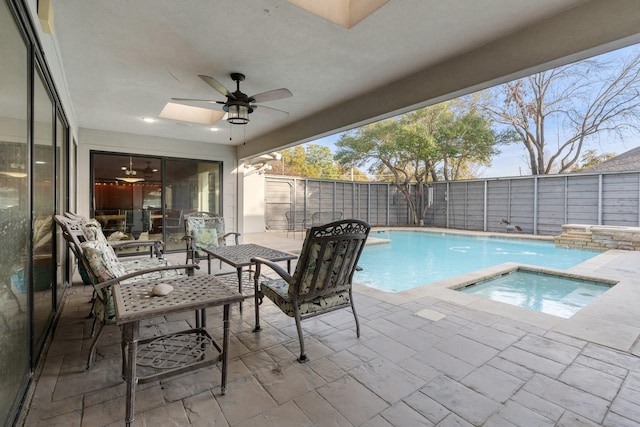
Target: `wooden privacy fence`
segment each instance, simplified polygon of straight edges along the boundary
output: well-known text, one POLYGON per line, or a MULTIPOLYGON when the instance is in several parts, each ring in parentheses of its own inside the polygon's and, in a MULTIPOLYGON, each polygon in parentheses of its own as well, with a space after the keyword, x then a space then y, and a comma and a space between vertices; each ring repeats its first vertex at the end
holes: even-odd
MULTIPOLYGON (((640 171, 627 172, 590 173, 500 178, 429 183, 422 188, 412 186, 412 195, 417 205, 428 206, 423 221, 425 225, 449 228, 484 231, 512 231, 514 228, 528 234, 557 235, 561 233, 563 224, 583 224, 640 227, 640 171)), ((273 230, 287 230, 292 228, 286 217, 287 212, 295 213, 297 226, 303 226, 316 211, 341 211, 344 218, 355 218, 364 220, 375 226, 391 226, 414 225, 406 198, 391 183, 335 181, 273 176, 266 175, 266 205, 265 219, 267 228, 273 230)))

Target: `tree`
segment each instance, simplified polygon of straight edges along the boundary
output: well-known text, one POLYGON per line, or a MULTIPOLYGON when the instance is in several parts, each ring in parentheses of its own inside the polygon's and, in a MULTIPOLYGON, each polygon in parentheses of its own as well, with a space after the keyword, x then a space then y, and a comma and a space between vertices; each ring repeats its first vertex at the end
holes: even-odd
POLYGON ((412 215, 414 224, 418 224, 425 215, 426 206, 418 206, 412 195, 412 186, 416 185, 418 193, 422 194, 424 186, 428 180, 436 181, 442 178, 452 179, 469 170, 472 163, 487 164, 495 152, 495 136, 490 127, 489 121, 476 110, 459 101, 451 101, 420 109, 402 116, 381 121, 360 128, 352 132, 344 134, 336 144, 338 148, 336 158, 342 166, 368 167, 369 172, 377 176, 381 180, 390 181, 405 197, 412 215))
POLYGON ((590 149, 585 151, 581 157, 580 161, 571 169, 571 172, 582 172, 587 171, 592 168, 609 159, 616 157, 616 153, 608 153, 598 154, 597 150, 593 149, 590 149))
POLYGON ((505 125, 517 134, 519 142, 525 147, 532 175, 568 172, 575 166, 590 139, 601 133, 608 133, 614 137, 622 137, 627 131, 637 131, 640 111, 640 51, 635 51, 624 60, 607 62, 601 59, 595 59, 578 62, 543 72, 507 83, 488 90, 488 94, 478 106, 490 114, 494 121, 505 125))
POLYGON ((315 144, 306 144, 279 151, 282 157, 281 161, 271 163, 271 174, 278 175, 298 176, 308 178, 330 179, 339 180, 351 180, 364 181, 368 180, 365 174, 356 169, 352 170, 343 167, 336 162, 331 151, 328 147, 315 144))

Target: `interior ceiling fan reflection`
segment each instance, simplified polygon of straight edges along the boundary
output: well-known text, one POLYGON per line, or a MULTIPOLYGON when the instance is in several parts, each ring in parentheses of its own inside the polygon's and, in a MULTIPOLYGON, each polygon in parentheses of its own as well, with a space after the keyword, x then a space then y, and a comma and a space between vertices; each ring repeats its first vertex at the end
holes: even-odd
POLYGON ((144 169, 142 171, 145 178, 145 179, 149 179, 153 178, 153 174, 158 171, 158 169, 150 167, 150 162, 145 162, 147 163, 147 167, 144 169))
POLYGON ((221 105, 222 110, 227 113, 227 121, 232 124, 244 125, 249 122, 249 115, 256 110, 278 113, 288 115, 289 113, 285 111, 261 105, 255 104, 257 102, 266 102, 288 98, 294 95, 288 89, 283 88, 272 90, 249 96, 244 93, 240 90, 240 82, 245 80, 245 75, 240 73, 231 73, 230 76, 232 80, 236 82, 236 91, 232 92, 212 77, 204 75, 198 75, 202 80, 227 98, 226 101, 222 101, 205 99, 181 98, 170 98, 174 101, 183 103, 198 102, 221 105))

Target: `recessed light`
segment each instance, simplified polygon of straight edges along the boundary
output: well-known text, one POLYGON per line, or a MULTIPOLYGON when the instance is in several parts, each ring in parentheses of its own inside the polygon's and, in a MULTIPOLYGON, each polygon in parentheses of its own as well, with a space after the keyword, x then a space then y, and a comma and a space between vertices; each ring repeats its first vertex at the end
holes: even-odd
POLYGON ((46 164, 46 163, 45 161, 37 160, 39 161, 35 161, 35 163, 41 165, 46 164))
POLYGON ((155 119, 148 117, 143 117, 142 120, 147 123, 151 123, 155 122, 155 119))
POLYGON ((216 132, 220 130, 220 129, 215 127, 211 127, 209 130, 213 132, 216 132))

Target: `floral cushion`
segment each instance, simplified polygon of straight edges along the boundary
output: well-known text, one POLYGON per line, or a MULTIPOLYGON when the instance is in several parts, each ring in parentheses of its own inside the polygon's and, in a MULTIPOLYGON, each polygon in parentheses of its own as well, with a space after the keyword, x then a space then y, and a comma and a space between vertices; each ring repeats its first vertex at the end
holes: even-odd
MULTIPOLYGON (((112 248, 107 242, 93 241, 88 241, 81 244, 83 250, 91 268, 95 275, 100 281, 104 281, 130 273, 142 270, 151 269, 170 265, 166 260, 155 258, 139 258, 120 262, 112 248)), ((150 272, 123 281, 122 283, 129 283, 140 280, 173 277, 182 274, 179 270, 165 270, 163 271, 150 272)))
POLYGON ((118 259, 112 247, 106 241, 94 240, 81 243, 81 247, 94 274, 100 281, 106 281, 126 274, 125 269, 118 259))
POLYGON ((217 247, 219 246, 217 229, 213 228, 198 228, 192 230, 192 235, 194 243, 194 247, 197 255, 199 257, 207 256, 201 250, 206 249, 213 247, 217 247))
MULTIPOLYGON (((262 293, 275 303, 287 316, 294 317, 294 306, 290 295, 288 283, 280 279, 266 279, 261 284, 261 289, 262 293)), ((346 290, 339 293, 326 296, 318 297, 312 300, 301 302, 299 310, 301 316, 327 310, 334 307, 350 304, 349 291, 346 290)))
POLYGON ((217 240, 218 244, 215 246, 223 246, 226 244, 224 236, 225 234, 225 223, 223 217, 187 217, 186 222, 188 229, 192 233, 190 233, 193 237, 195 231, 207 229, 211 230, 215 230, 217 234, 217 240))
POLYGON ((95 240, 96 241, 101 241, 106 242, 107 240, 102 230, 100 223, 94 219, 89 219, 82 225, 82 229, 85 236, 89 241, 95 240))
MULTIPOLYGON (((130 273, 142 270, 155 268, 170 265, 166 260, 155 258, 141 258, 120 262, 110 244, 105 241, 94 240, 81 243, 81 247, 95 276, 101 281, 109 280, 130 273)), ((100 290, 102 303, 96 308, 98 316, 104 320, 107 324, 115 323, 115 312, 110 287, 100 290)), ((182 274, 179 270, 165 270, 147 273, 123 281, 120 283, 129 283, 141 280, 150 279, 156 279, 172 277, 182 274)))

